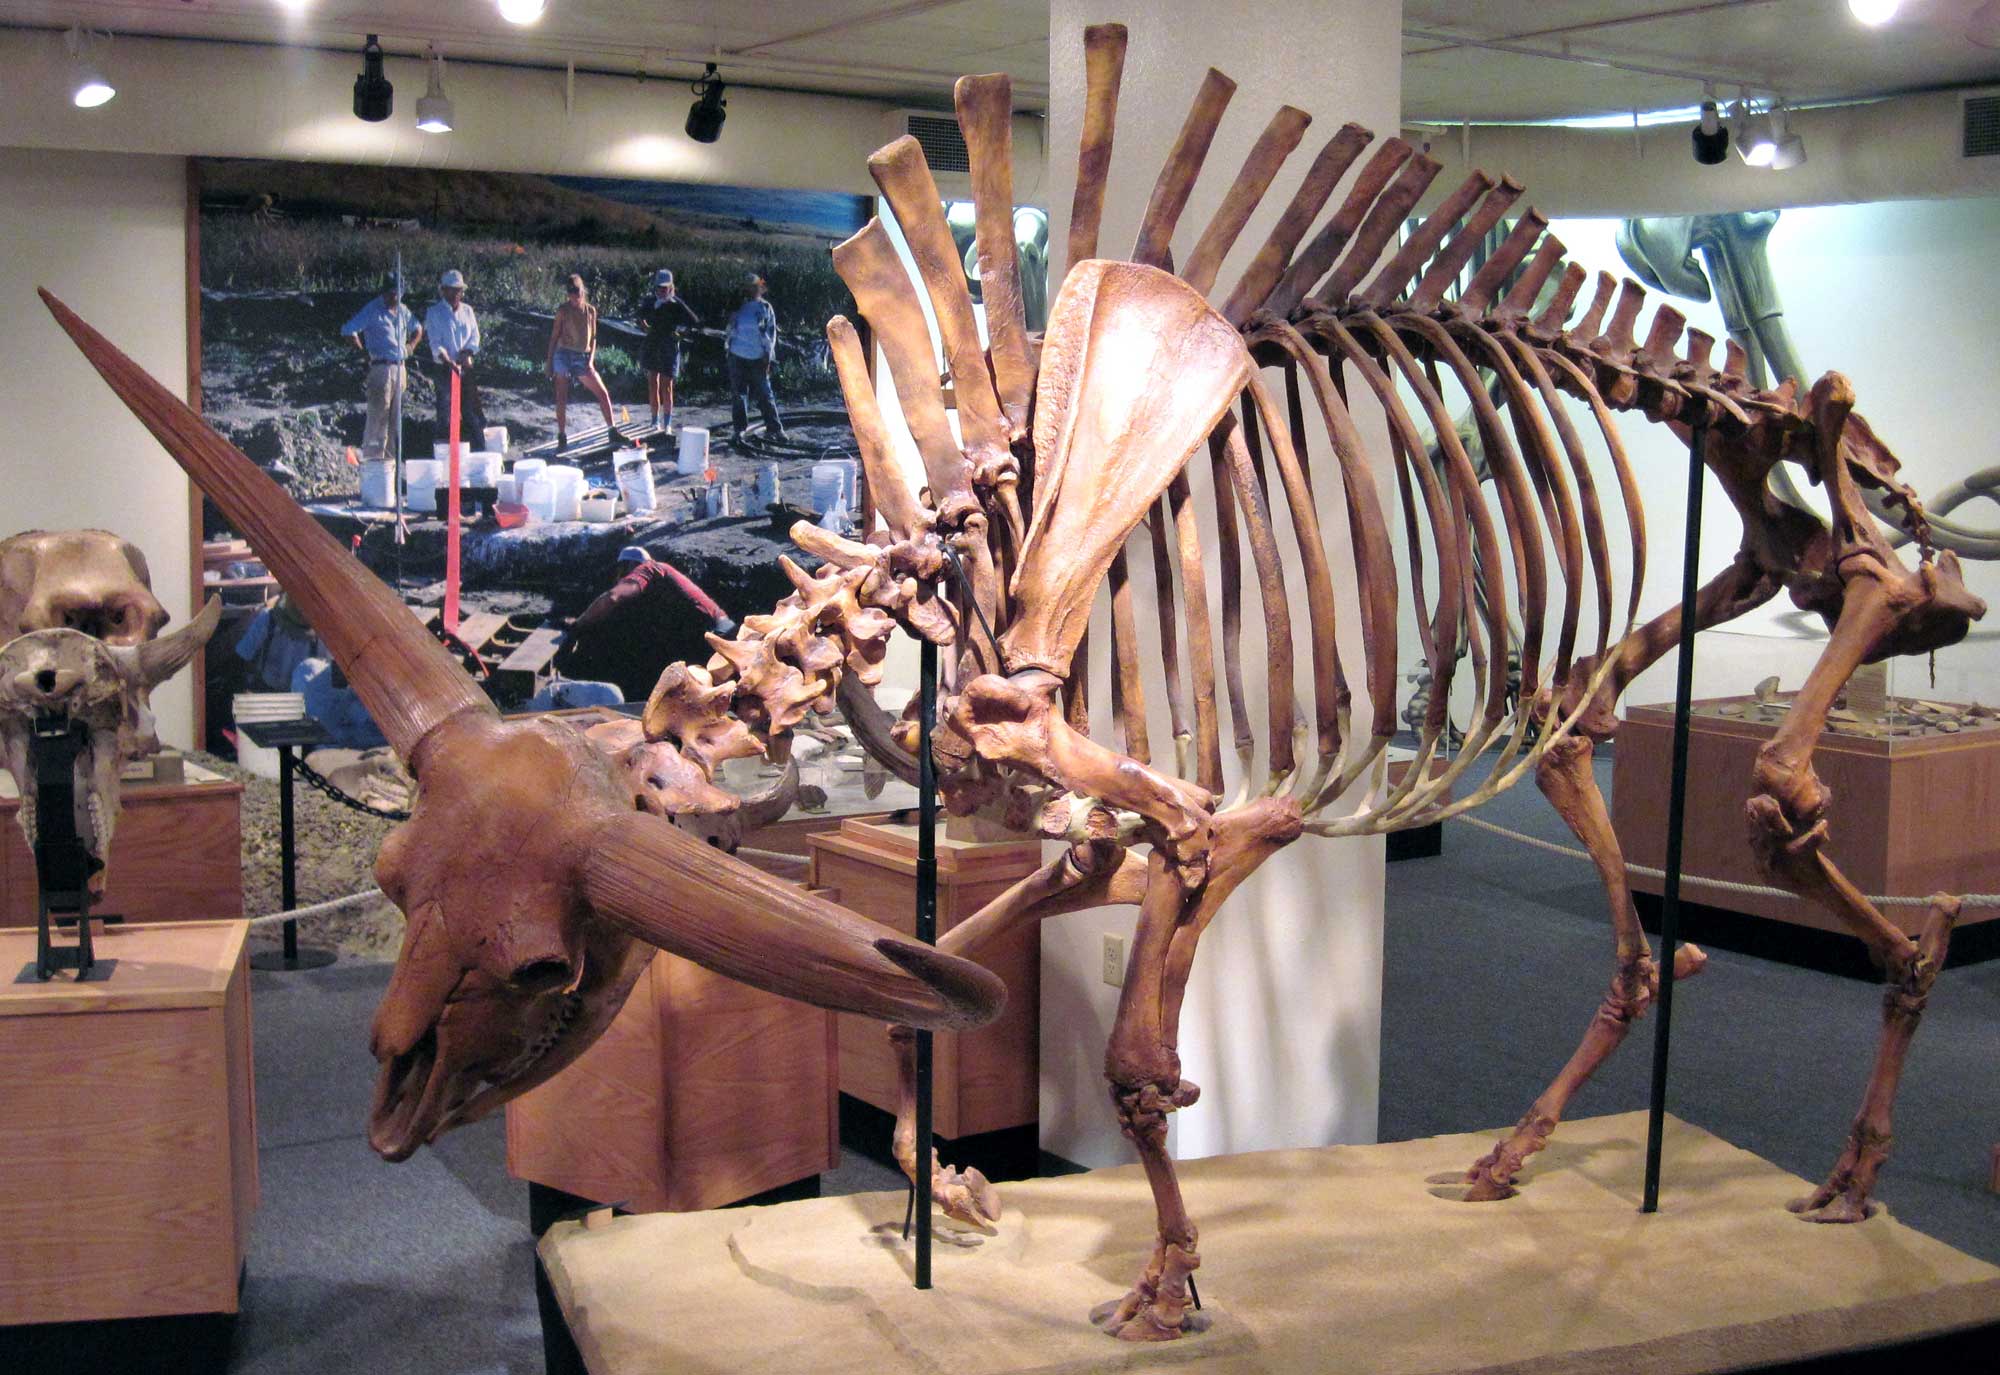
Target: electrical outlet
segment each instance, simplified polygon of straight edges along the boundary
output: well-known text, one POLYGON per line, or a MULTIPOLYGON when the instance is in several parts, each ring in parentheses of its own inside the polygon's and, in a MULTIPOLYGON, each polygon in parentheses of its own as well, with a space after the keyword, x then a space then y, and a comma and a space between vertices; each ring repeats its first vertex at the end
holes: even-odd
POLYGON ((1103 936, 1102 959, 1102 978, 1104 983, 1113 987, 1122 987, 1126 963, 1124 938, 1120 935, 1106 932, 1103 936))

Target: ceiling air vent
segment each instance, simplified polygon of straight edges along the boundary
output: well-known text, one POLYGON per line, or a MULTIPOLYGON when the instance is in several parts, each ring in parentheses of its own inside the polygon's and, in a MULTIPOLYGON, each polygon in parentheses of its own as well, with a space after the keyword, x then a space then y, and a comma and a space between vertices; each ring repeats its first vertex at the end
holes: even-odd
POLYGON ((1962 102, 1962 158, 2000 156, 2000 94, 1982 94, 1966 96, 1962 102))
POLYGON ((957 121, 952 115, 931 112, 902 111, 904 131, 919 142, 932 172, 969 173, 968 149, 957 121))

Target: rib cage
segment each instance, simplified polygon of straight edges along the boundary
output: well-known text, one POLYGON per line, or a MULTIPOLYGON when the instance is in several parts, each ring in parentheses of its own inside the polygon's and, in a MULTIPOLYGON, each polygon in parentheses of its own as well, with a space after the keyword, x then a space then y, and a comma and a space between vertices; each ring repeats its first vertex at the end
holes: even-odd
MULTIPOLYGON (((1619 411, 1670 424, 1690 401, 1705 402, 1711 423, 1784 450, 1803 430, 1793 386, 1755 393, 1733 348, 1717 370, 1711 338, 1662 305, 1640 339, 1645 288, 1599 273, 1583 312, 1570 320, 1586 279, 1532 208, 1454 296, 1476 247, 1516 205, 1523 188, 1480 172, 1468 177, 1375 269, 1440 167, 1404 142, 1346 124, 1328 139, 1240 278, 1221 291, 1216 275, 1311 121, 1289 105, 1272 117, 1177 275, 1237 329, 1255 361, 1207 442, 1132 514, 1102 576, 1110 635, 1108 681, 1093 685, 1085 653, 1065 681, 1071 723, 1084 729, 1092 699, 1105 697, 1125 756, 1221 793, 1223 707, 1244 793, 1290 791, 1318 834, 1362 834, 1424 825, 1473 806, 1519 779, 1575 724, 1611 668, 1608 650, 1635 626, 1646 543, 1637 486, 1616 428, 1619 411), (1398 598, 1407 594, 1434 685, 1414 768, 1355 812, 1338 815, 1334 804, 1376 769, 1395 730, 1398 598), (1378 498, 1367 444, 1347 404, 1358 385, 1384 417, 1398 498, 1393 517, 1378 498), (1461 654, 1467 662, 1475 714, 1463 751, 1433 776, 1461 654), (1155 758, 1143 664, 1162 661, 1174 759, 1155 758), (1241 671, 1246 617, 1260 629, 1269 668, 1265 702, 1247 702, 1241 671), (1330 443, 1339 499, 1316 494, 1309 453, 1316 435, 1330 443), (1455 431, 1451 393, 1469 402, 1490 489, 1455 431), (1341 651, 1341 587, 1358 592, 1360 661, 1341 651), (1499 763, 1477 789, 1446 802, 1467 766, 1497 742, 1499 763), (1509 692, 1509 621, 1520 625, 1519 696, 1509 692), (1626 543, 1633 585, 1614 589, 1613 539, 1626 543), (1293 602, 1308 608, 1307 644, 1294 645, 1293 602), (1396 572, 1389 519, 1402 521, 1405 566, 1396 572), (1325 537, 1337 522, 1347 538, 1338 568, 1325 537), (1150 585, 1158 616, 1140 617, 1141 581, 1150 585), (1355 682, 1368 700, 1366 720, 1351 719, 1355 682), (1592 471, 1592 429, 1611 481, 1592 471), (1565 393, 1583 403, 1583 426, 1560 399, 1565 393)), ((836 252, 836 263, 880 342, 930 487, 883 501, 893 546, 935 529, 965 560, 956 606, 957 680, 1022 666, 1008 655, 1009 627, 1035 610, 1018 577, 1034 534, 1023 523, 1041 472, 1027 401, 1038 343, 1023 328, 1014 278, 1006 79, 975 76, 958 84, 959 113, 970 151, 991 347, 982 349, 934 184, 914 142, 902 139, 871 158, 871 170, 902 225, 937 319, 960 432, 954 439, 916 293, 875 223, 836 252)), ((1088 30, 1085 130, 1069 242, 1071 268, 1096 258, 1124 54, 1122 28, 1088 30)), ((1157 178, 1128 261, 1163 268, 1235 83, 1211 69, 1157 178)), ((896 485, 894 465, 879 451, 868 464, 875 489, 896 485)))

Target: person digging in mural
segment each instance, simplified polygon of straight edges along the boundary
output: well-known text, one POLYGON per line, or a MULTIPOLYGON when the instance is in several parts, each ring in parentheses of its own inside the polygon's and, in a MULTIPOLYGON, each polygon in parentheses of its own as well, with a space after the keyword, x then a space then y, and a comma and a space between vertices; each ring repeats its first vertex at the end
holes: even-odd
POLYGON ((684 299, 678 295, 671 270, 663 268, 653 273, 652 293, 638 311, 638 321, 646 333, 640 360, 648 375, 653 426, 664 436, 670 432, 673 418, 674 390, 681 363, 681 328, 699 326, 699 319, 684 299))
POLYGON ((708 652, 705 636, 711 631, 726 638, 736 633, 736 622, 705 592, 674 565, 652 556, 644 547, 634 545, 623 548, 618 555, 616 583, 593 600, 573 622, 555 662, 566 677, 614 682, 628 700, 643 700, 668 662, 708 652))
MULTIPOLYGON (((387 443, 392 416, 398 412, 407 381, 405 362, 425 334, 409 309, 401 303, 402 285, 399 273, 387 276, 381 294, 367 302, 340 330, 369 358, 364 391, 367 409, 363 445, 364 457, 378 461, 392 456, 387 443)), ((395 452, 400 455, 400 435, 395 452)))
POLYGON ((480 448, 486 421, 479 392, 473 378, 473 364, 481 345, 479 325, 473 307, 465 301, 466 284, 462 273, 455 269, 444 272, 439 280, 439 295, 425 313, 424 330, 436 393, 436 443, 448 442, 450 437, 452 376, 456 374, 459 381, 459 420, 462 445, 468 450, 480 448))
POLYGON ((608 390, 595 367, 598 312, 589 302, 582 276, 573 274, 568 277, 565 300, 557 310, 550 337, 546 369, 554 382, 557 419, 557 451, 567 449, 567 406, 571 382, 580 382, 597 400, 604 416, 607 441, 622 446, 629 442, 616 427, 608 390))
POLYGON ((740 438, 748 425, 748 400, 754 397, 765 424, 766 436, 781 442, 788 437, 776 406, 771 380, 777 337, 775 310, 765 298, 766 281, 753 271, 746 276, 744 298, 728 319, 725 338, 728 378, 732 401, 732 415, 736 435, 740 438))

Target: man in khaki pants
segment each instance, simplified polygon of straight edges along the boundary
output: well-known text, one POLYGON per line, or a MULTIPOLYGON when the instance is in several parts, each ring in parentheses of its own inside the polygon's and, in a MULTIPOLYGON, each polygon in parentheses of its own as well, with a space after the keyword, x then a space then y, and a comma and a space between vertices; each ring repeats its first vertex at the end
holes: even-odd
POLYGON ((405 360, 424 335, 412 312, 401 303, 400 277, 392 275, 386 279, 382 293, 365 304, 340 330, 369 357, 365 388, 367 412, 363 446, 364 458, 380 461, 394 456, 386 445, 392 417, 398 413, 406 381, 405 360))

